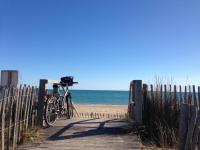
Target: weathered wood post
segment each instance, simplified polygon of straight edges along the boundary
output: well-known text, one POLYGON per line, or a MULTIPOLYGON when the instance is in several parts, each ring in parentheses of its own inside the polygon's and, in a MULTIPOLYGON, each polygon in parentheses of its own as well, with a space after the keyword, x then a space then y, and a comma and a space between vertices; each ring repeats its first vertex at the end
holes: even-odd
POLYGON ((133 95, 133 100, 135 104, 134 107, 135 120, 138 124, 142 124, 142 117, 143 105, 143 101, 142 86, 142 80, 133 80, 133 93, 132 97, 133 95))
POLYGON ((37 125, 40 127, 43 127, 43 120, 44 106, 44 99, 46 92, 46 85, 48 82, 48 80, 44 79, 40 79, 39 87, 38 98, 38 108, 37 112, 38 110, 37 119, 38 117, 37 121, 37 125))

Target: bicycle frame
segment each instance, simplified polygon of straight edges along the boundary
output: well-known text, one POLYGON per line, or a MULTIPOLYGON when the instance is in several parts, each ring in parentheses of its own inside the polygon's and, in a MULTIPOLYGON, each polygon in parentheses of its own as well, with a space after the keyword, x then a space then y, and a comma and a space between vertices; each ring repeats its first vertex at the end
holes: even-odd
MULTIPOLYGON (((79 117, 79 114, 77 110, 71 100, 69 103, 68 98, 68 96, 71 96, 69 92, 69 88, 67 87, 69 87, 67 83, 66 84, 65 86, 62 86, 62 84, 58 83, 55 84, 58 86, 58 90, 61 91, 61 90, 64 91, 63 99, 65 104, 66 102, 67 106, 67 114, 68 118, 70 118, 70 114, 69 109, 70 109, 69 105, 71 104, 71 106, 73 109, 73 111, 74 109, 76 113, 79 117)), ((59 96, 61 96, 60 93, 59 91, 59 96)))

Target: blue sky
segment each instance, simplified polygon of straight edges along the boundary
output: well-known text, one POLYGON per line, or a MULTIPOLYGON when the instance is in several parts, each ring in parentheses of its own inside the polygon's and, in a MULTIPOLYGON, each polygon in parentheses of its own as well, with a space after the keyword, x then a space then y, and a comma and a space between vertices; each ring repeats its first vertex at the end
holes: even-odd
POLYGON ((94 0, 0 0, 0 50, 1 54, 0 63, 0 69, 18 69, 20 72, 20 81, 28 84, 37 85, 40 78, 58 79, 63 75, 72 75, 81 83, 73 88, 80 89, 128 89, 130 81, 134 79, 141 79, 145 82, 153 82, 155 75, 167 80, 172 77, 177 84, 200 84, 200 7, 200 0, 94 0))

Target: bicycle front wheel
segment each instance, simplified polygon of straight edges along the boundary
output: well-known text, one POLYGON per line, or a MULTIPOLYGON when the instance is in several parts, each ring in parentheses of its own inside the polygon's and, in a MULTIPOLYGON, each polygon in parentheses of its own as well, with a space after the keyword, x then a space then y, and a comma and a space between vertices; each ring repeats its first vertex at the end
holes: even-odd
POLYGON ((45 122, 48 126, 52 126, 54 124, 58 117, 58 104, 55 102, 57 101, 56 97, 51 97, 51 98, 47 100, 45 107, 45 112, 44 116, 45 122))

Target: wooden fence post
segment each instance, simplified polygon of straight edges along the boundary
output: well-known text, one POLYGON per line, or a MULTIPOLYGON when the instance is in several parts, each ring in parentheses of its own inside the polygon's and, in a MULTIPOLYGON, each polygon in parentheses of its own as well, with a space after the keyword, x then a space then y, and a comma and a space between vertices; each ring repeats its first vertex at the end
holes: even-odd
POLYGON ((135 104, 134 108, 135 120, 138 124, 142 124, 142 116, 143 106, 143 102, 142 87, 142 80, 133 80, 133 88, 134 86, 133 90, 134 89, 133 93, 133 97, 135 104))
POLYGON ((43 127, 43 119, 44 105, 44 97, 46 93, 46 85, 48 82, 48 80, 44 79, 40 79, 39 87, 38 100, 38 105, 37 109, 38 108, 37 112, 38 112, 37 116, 38 120, 37 118, 37 124, 39 127, 43 127))
POLYGON ((186 141, 188 128, 189 114, 189 105, 187 104, 181 104, 180 111, 180 115, 179 130, 179 141, 178 150, 184 150, 186 141))

